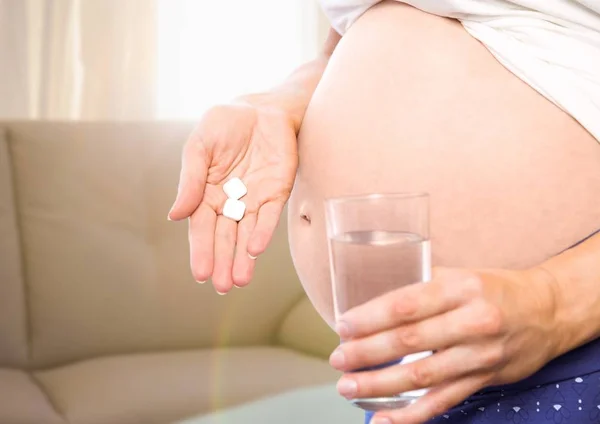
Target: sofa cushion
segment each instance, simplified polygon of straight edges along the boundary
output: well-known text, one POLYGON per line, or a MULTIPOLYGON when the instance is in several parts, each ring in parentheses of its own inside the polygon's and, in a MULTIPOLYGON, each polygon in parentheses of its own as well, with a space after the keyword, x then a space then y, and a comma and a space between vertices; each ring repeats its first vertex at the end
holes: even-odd
POLYGON ((329 382, 335 382, 339 375, 326 361, 279 348, 250 348, 204 350, 109 357, 85 361, 58 369, 36 373, 37 377, 53 401, 66 416, 70 424, 162 424, 242 403, 295 388, 329 382))
POLYGON ((347 401, 339 395, 334 384, 327 384, 292 390, 281 394, 264 398, 224 410, 198 417, 185 420, 177 424, 251 424, 255 423, 266 424, 344 424, 361 423, 364 418, 364 411, 354 407, 347 401))
POLYGON ((15 208, 11 162, 5 130, 0 127, 0 366, 15 366, 24 365, 27 360, 27 322, 22 271, 21 252, 15 208))
POLYGON ((189 123, 38 123, 9 123, 10 139, 25 260, 30 316, 32 364, 36 367, 50 367, 92 357, 164 349, 190 349, 226 344, 241 346, 271 343, 283 317, 302 293, 289 253, 284 219, 268 252, 259 258, 254 280, 248 288, 223 296, 217 296, 209 283, 201 286, 193 281, 190 272, 186 222, 168 223, 166 216, 175 195, 180 166, 181 147, 192 127, 189 123))
POLYGON ((40 388, 32 376, 25 372, 17 370, 5 369, 0 369, 0 423, 7 424, 62 424, 67 423, 55 410, 45 394, 40 388))

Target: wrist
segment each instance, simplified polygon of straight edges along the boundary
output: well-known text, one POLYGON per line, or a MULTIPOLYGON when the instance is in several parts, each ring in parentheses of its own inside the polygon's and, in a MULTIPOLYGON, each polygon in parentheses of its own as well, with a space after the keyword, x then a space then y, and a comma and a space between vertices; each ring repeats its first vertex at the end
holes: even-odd
POLYGON ((569 350, 568 345, 570 344, 569 337, 568 323, 564 318, 569 315, 565 311, 566 307, 561 294, 562 290, 555 276, 544 265, 540 265, 527 270, 527 282, 534 287, 534 291, 538 300, 544 304, 541 309, 546 318, 545 323, 545 328, 548 335, 549 346, 548 351, 548 361, 560 356, 569 350))
POLYGON ((541 279, 545 277, 551 288, 554 301, 553 328, 553 341, 556 347, 556 357, 564 354, 592 340, 598 336, 594 323, 598 323, 600 319, 598 288, 588 287, 588 281, 582 277, 577 266, 570 259, 559 255, 534 268, 541 279))
POLYGON ((301 104, 302 103, 298 98, 302 96, 289 93, 273 92, 267 92, 263 93, 256 93, 244 95, 237 98, 235 102, 240 102, 251 106, 260 109, 273 113, 280 114, 290 121, 290 123, 293 127, 296 134, 299 132, 306 107, 301 104))

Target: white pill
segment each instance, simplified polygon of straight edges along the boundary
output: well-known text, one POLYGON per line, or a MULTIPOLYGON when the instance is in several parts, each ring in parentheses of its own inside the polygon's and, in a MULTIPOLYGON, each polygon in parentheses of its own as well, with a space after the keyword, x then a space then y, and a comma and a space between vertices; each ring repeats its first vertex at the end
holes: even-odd
POLYGON ((238 200, 243 197, 247 193, 247 189, 241 179, 236 177, 231 179, 224 184, 223 189, 228 198, 231 199, 238 200))
POLYGON ((242 201, 233 199, 227 199, 224 206, 223 211, 223 215, 226 217, 236 221, 240 221, 243 217, 245 213, 246 206, 242 201))

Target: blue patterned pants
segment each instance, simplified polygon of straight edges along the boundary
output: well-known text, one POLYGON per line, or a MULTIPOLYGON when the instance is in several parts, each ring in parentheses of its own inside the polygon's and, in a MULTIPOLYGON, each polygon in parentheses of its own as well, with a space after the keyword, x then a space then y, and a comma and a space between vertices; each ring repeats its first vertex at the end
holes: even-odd
MULTIPOLYGON (((600 424, 600 372, 593 373, 534 387, 528 390, 516 391, 503 390, 483 392, 472 396, 462 404, 452 409, 445 414, 428 422, 428 424, 600 424)), ((370 420, 371 414, 367 414, 367 424, 370 420)))

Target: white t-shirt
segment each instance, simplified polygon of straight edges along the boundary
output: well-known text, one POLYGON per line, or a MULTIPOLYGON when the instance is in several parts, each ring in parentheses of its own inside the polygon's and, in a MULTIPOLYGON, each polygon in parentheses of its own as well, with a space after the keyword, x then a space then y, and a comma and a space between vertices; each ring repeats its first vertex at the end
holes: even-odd
MULTIPOLYGON (((498 60, 512 72, 580 122, 596 139, 600 141, 600 0, 397 0, 432 14, 458 19, 471 35, 483 43, 498 60)), ((381 0, 320 0, 332 26, 343 35, 362 14, 381 0)))

